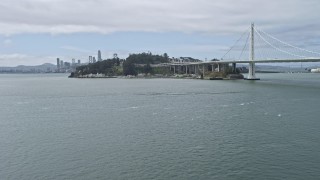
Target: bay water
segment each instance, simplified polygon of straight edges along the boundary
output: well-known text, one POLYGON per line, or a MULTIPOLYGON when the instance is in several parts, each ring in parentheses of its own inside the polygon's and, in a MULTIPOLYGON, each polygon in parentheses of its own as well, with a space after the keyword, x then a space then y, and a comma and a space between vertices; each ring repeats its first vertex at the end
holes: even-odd
POLYGON ((230 80, 222 81, 172 79, 69 79, 66 74, 0 74, 0 179, 207 179, 319 179, 320 173, 320 74, 257 74, 261 81, 230 80))

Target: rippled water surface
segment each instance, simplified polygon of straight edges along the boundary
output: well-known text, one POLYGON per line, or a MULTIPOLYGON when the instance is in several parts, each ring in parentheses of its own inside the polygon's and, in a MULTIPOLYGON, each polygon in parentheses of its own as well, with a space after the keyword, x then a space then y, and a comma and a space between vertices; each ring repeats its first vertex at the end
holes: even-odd
POLYGON ((69 79, 64 75, 0 75, 0 179, 318 179, 320 175, 320 130, 320 74, 258 74, 262 81, 216 81, 173 79, 69 79))

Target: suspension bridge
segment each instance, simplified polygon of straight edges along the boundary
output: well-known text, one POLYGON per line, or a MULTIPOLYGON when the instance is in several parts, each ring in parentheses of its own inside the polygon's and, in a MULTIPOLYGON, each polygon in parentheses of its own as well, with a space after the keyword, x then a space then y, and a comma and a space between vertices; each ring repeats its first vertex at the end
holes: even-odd
POLYGON ((255 63, 273 63, 306 62, 320 62, 320 53, 292 45, 281 40, 255 27, 253 23, 252 23, 250 28, 244 33, 242 35, 236 42, 223 56, 220 61, 198 62, 171 63, 166 64, 173 68, 174 73, 176 72, 176 68, 179 67, 179 68, 184 67, 184 71, 187 73, 189 72, 198 73, 202 71, 204 75, 204 65, 212 65, 211 71, 220 71, 225 66, 231 64, 234 71, 236 70, 236 63, 245 63, 249 64, 248 80, 258 80, 255 74, 255 63), (200 67, 202 64, 202 68, 200 67))

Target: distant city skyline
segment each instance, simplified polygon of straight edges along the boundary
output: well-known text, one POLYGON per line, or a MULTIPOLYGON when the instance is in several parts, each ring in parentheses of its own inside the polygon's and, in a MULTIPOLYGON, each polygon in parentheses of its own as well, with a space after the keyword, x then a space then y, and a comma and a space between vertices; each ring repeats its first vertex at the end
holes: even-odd
POLYGON ((208 0, 156 0, 152 1, 138 0, 114 0, 106 1, 96 0, 92 1, 78 0, 71 0, 65 1, 59 0, 49 1, 27 0, 1 0, 0 5, 2 10, 0 14, 0 66, 35 65, 46 63, 56 64, 56 57, 69 62, 74 58, 85 63, 89 56, 95 56, 97 61, 100 61, 97 52, 101 51, 103 59, 112 58, 115 52, 121 58, 125 58, 131 53, 150 52, 154 54, 161 54, 166 53, 171 57, 188 56, 203 60, 217 58, 221 58, 227 49, 240 37, 243 32, 249 28, 251 22, 255 22, 256 26, 286 42, 311 50, 320 51, 320 26, 318 22, 320 15, 317 11, 320 7, 320 2, 316 0, 303 1, 299 0, 264 1, 248 0, 218 0, 214 1, 208 0))

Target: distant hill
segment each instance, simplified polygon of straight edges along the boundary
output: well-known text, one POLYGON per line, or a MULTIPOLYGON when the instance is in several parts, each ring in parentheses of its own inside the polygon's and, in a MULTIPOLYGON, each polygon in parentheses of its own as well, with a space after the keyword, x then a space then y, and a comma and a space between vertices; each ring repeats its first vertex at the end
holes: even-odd
POLYGON ((259 71, 262 72, 286 72, 284 73, 289 72, 309 72, 307 71, 311 68, 309 67, 296 67, 298 66, 293 67, 287 66, 288 67, 282 66, 278 66, 262 65, 258 65, 256 69, 258 73, 259 71))
POLYGON ((29 66, 21 65, 14 67, 0 67, 0 73, 46 73, 55 72, 56 68, 57 68, 56 65, 49 63, 45 63, 45 64, 33 66, 29 66))
MULTIPOLYGON (((281 66, 264 65, 260 65, 256 64, 256 72, 277 72, 281 73, 292 72, 307 72, 313 67, 297 67, 281 66)), ((242 65, 237 65, 237 67, 246 67, 247 69, 249 68, 248 65, 246 65, 240 64, 242 65)))

